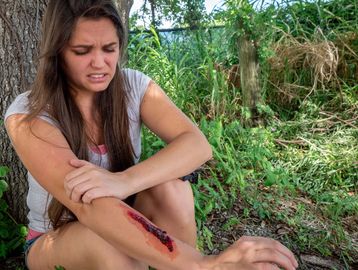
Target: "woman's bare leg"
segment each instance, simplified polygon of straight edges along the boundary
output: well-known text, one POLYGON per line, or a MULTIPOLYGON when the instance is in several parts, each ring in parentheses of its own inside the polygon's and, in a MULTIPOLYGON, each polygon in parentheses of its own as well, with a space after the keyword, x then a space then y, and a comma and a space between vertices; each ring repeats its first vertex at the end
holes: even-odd
POLYGON ((76 270, 81 269, 92 270, 98 270, 102 269, 111 270, 125 269, 132 270, 143 270, 148 268, 145 264, 129 257, 116 249, 92 231, 78 222, 72 222, 65 225, 58 230, 50 232, 40 237, 33 245, 30 250, 28 257, 28 265, 30 270, 54 270, 56 266, 61 266, 68 270, 76 270))
POLYGON ((197 235, 195 219, 194 200, 191 186, 189 182, 176 179, 154 187, 137 194, 137 197, 133 207, 144 215, 159 227, 163 229, 180 240, 194 247, 196 246, 197 235))

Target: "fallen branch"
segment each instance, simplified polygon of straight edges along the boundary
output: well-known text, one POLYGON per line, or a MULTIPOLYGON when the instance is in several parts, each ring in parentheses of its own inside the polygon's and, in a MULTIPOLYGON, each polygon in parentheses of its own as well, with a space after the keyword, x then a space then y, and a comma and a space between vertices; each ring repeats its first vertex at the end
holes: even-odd
POLYGON ((343 268, 337 261, 333 260, 324 259, 320 257, 312 255, 301 255, 300 257, 302 261, 303 261, 306 263, 318 266, 323 267, 330 269, 343 269, 343 268))
POLYGON ((352 127, 356 129, 358 129, 358 127, 352 124, 351 122, 354 122, 358 117, 352 118, 354 119, 346 120, 342 119, 339 117, 331 113, 323 112, 319 112, 321 115, 330 116, 330 117, 326 119, 334 118, 347 125, 352 127))
POLYGON ((302 145, 307 145, 307 143, 303 140, 290 140, 278 139, 274 139, 275 142, 287 148, 288 147, 287 144, 291 144, 302 145))

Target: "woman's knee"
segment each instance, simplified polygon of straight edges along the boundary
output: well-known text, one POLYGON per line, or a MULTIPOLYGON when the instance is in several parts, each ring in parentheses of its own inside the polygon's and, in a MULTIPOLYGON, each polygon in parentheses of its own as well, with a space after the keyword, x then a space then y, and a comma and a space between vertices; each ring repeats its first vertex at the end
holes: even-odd
MULTIPOLYGON (((189 182, 185 182, 181 180, 177 179, 165 183, 154 187, 148 190, 145 196, 149 197, 148 201, 152 202, 151 213, 148 215, 152 217, 153 221, 163 216, 170 217, 173 221, 179 225, 193 224, 193 220, 195 219, 194 206, 194 202, 193 193, 189 182)), ((146 203, 144 199, 143 198, 143 203, 146 203)))

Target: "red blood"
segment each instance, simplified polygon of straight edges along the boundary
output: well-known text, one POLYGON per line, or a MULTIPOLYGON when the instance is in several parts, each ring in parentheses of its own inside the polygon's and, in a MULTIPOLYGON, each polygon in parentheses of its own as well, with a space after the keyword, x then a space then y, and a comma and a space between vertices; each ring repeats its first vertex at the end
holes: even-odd
POLYGON ((138 222, 142 225, 144 229, 153 235, 158 239, 159 239, 162 244, 166 246, 169 251, 172 252, 174 251, 173 242, 173 240, 168 236, 166 232, 160 229, 147 221, 144 217, 140 216, 135 213, 128 211, 128 215, 133 219, 138 222))

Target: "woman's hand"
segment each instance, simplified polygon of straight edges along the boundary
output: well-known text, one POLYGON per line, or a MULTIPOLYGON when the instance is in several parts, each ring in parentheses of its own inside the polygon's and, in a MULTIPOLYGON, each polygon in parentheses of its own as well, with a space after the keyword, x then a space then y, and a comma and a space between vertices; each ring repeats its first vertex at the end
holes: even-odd
POLYGON ((217 256, 208 257, 210 258, 203 263, 202 270, 231 270, 235 269, 250 270, 277 270, 281 269, 289 270, 293 270, 297 268, 298 264, 293 253, 287 248, 276 240, 260 237, 252 237, 244 236, 223 252, 217 256))
POLYGON ((72 201, 79 202, 90 203, 94 199, 102 197, 115 197, 122 200, 126 199, 130 195, 130 187, 124 176, 119 173, 112 173, 85 160, 71 159, 70 164, 77 169, 69 173, 65 177, 64 185, 66 193, 72 201))

